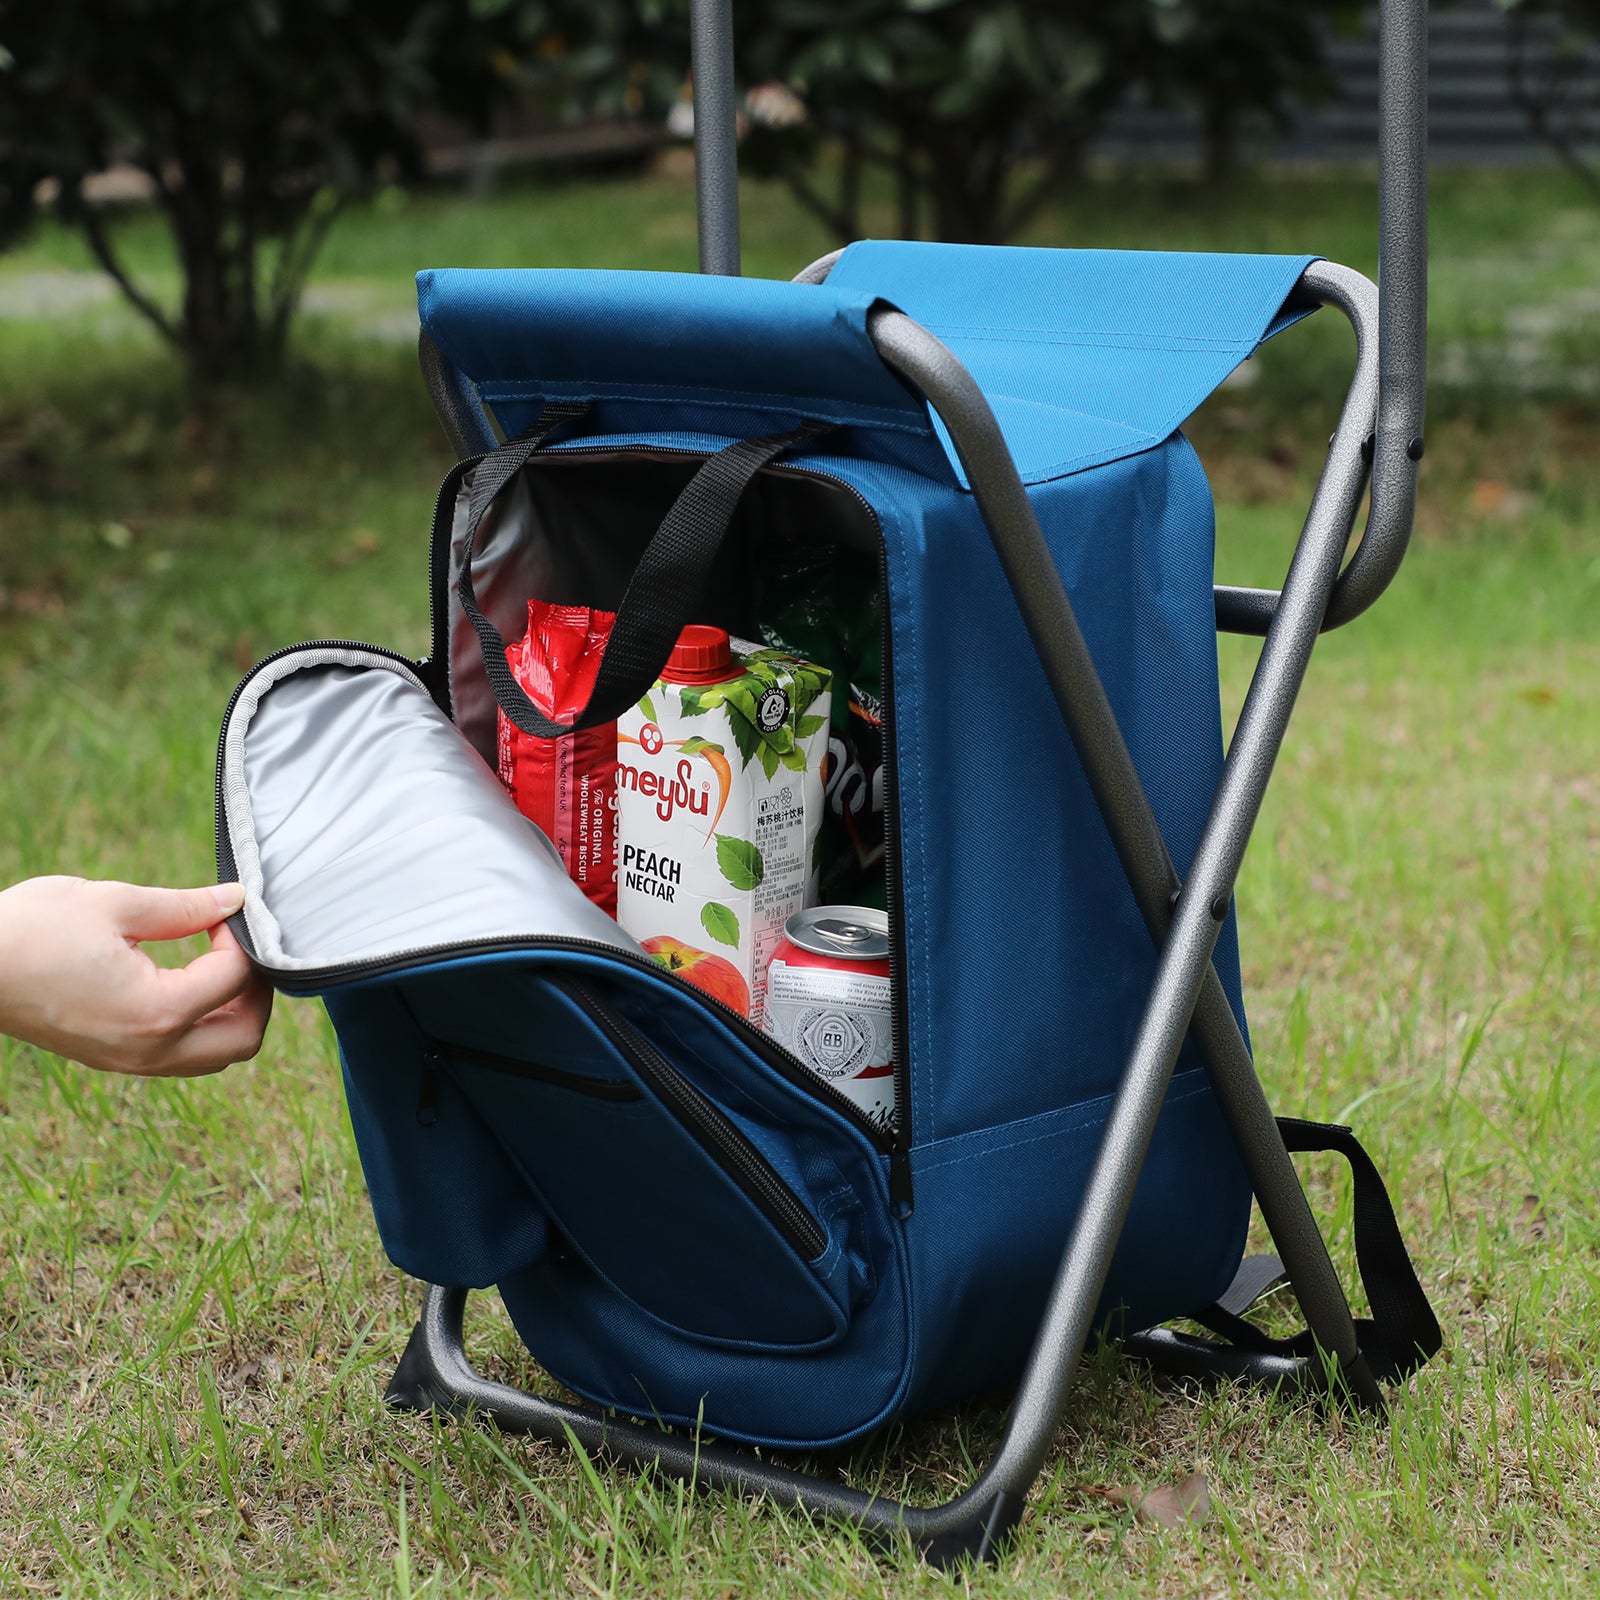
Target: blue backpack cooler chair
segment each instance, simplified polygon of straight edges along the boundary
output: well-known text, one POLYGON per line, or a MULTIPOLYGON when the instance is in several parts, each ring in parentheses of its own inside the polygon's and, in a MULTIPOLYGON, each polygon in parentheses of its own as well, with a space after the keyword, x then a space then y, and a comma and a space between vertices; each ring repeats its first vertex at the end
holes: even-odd
MULTIPOLYGON (((320 642, 269 657, 242 684, 224 726, 219 766, 219 868, 248 887, 240 936, 285 991, 322 996, 338 1032, 352 1122, 384 1247, 397 1265, 436 1288, 395 1384, 398 1403, 478 1407, 511 1425, 910 1532, 936 1554, 987 1550, 1017 1516, 1085 1337, 1098 1327, 1172 1368, 1328 1386, 1370 1403, 1439 1342, 1375 1173, 1345 1131, 1274 1125, 1249 1063, 1230 890, 1258 795, 1230 814, 1223 800, 1211 495, 1181 422, 1260 343, 1328 298, 1360 316, 1362 280, 1304 257, 1214 257, 860 243, 796 283, 635 272, 438 270, 419 277, 425 358, 445 417, 468 453, 441 490, 432 543, 433 647, 421 663, 366 645, 320 642), (877 558, 884 624, 887 859, 898 1124, 885 1134, 773 1041, 641 954, 578 890, 493 777, 496 704, 530 731, 547 731, 503 665, 531 594, 620 613, 585 722, 605 722, 652 684, 685 622, 759 629, 769 553, 833 543, 877 558), (734 1442, 807 1451, 846 1444, 892 1421, 1022 1381, 1001 1461, 950 1507, 906 1507, 771 1463, 734 1442), (1331 1146, 1356 1165, 1358 1246, 1375 1320, 1353 1325, 1286 1152, 1331 1146), (459 1344, 464 1291, 495 1285, 538 1363, 589 1405, 538 1399, 476 1377, 459 1344), (1238 1315, 1278 1267, 1241 1266, 1254 1185, 1316 1334, 1273 1342, 1238 1315), (1226 1341, 1158 1331, 1171 1318, 1206 1320, 1226 1341)), ((1340 530, 1287 586, 1275 666, 1291 702, 1359 500, 1373 389, 1367 352, 1329 466, 1340 530)))

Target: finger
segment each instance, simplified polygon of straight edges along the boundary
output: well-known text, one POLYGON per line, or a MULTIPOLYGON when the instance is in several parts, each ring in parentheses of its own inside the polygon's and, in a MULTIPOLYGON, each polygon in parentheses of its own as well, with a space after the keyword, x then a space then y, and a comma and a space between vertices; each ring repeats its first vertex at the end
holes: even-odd
POLYGON ((239 994, 192 1025, 197 1026, 208 1023, 216 1017, 232 1016, 251 1021, 259 1032, 264 1030, 271 1015, 275 994, 274 986, 257 970, 239 994))
POLYGON ((243 946, 226 921, 206 930, 212 948, 233 952, 243 953, 243 946))
POLYGON ((136 1067, 117 1069, 128 1070, 143 1076, 190 1077, 213 1074, 230 1064, 251 1058, 258 1052, 271 1012, 274 992, 270 984, 256 975, 239 996, 173 1034, 136 1067))
MULTIPOLYGON (((251 980, 240 993, 222 1009, 242 1014, 259 1015, 263 1029, 271 1013, 275 990, 269 978, 260 968, 252 964, 251 980)), ((243 948, 227 924, 221 924, 208 932, 214 949, 243 954, 243 948)))
POLYGON ((170 1013, 174 1029, 191 1026, 209 1014, 243 995, 256 981, 255 968, 235 943, 232 947, 219 943, 181 968, 154 968, 154 974, 165 1008, 170 1013))
POLYGON ((255 1022, 259 1030, 264 1031, 271 1015, 274 998, 274 988, 258 973, 241 994, 222 1008, 221 1012, 249 1019, 255 1022))
POLYGON ((181 938, 212 928, 241 909, 245 893, 238 883, 188 889, 175 889, 125 884, 108 884, 103 886, 112 898, 111 912, 121 933, 135 940, 161 940, 181 938))
POLYGON ((195 1077, 215 1073, 234 1063, 250 1059, 260 1047, 266 1019, 264 1014, 237 1012, 230 1008, 212 1013, 197 1022, 141 1073, 146 1076, 195 1077))

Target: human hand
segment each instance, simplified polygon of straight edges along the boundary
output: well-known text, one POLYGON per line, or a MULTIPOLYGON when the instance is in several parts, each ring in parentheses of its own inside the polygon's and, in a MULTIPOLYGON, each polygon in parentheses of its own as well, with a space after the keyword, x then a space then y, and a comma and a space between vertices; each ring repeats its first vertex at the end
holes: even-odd
POLYGON ((52 875, 24 881, 0 892, 0 1030, 99 1070, 154 1076, 199 1076, 255 1055, 270 1015, 272 990, 253 967, 223 920, 240 909, 244 896, 238 884, 182 890, 52 875), (140 941, 177 939, 208 930, 212 948, 181 968, 159 968, 140 947, 140 941))

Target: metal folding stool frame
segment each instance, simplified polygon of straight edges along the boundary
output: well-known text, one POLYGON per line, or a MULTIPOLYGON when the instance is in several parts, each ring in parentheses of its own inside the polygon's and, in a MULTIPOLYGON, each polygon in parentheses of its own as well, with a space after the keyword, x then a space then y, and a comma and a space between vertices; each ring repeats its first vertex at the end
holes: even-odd
MULTIPOLYGON (((503 1427, 692 1480, 850 1521, 875 1534, 908 1535, 931 1560, 993 1559, 1044 1464, 1184 1040, 1191 1027, 1318 1352, 1303 1357, 1253 1351, 1159 1329, 1125 1338, 1122 1348, 1168 1371, 1332 1391, 1381 1413, 1385 1397, 1361 1349, 1348 1302, 1211 959, 1246 848, 1318 633, 1349 622, 1374 602, 1398 571, 1411 535, 1425 388, 1426 258, 1426 0, 1383 0, 1380 23, 1380 288, 1353 270, 1318 261, 1302 274, 1296 297, 1342 310, 1357 334, 1356 370, 1282 590, 1214 589, 1218 629, 1265 637, 1188 879, 1179 879, 1006 443, 980 388, 949 349, 904 313, 879 307, 867 329, 884 363, 929 401, 947 427, 1159 956, 1158 970, 999 1450, 964 1492, 938 1506, 912 1506, 775 1464, 750 1451, 607 1416, 599 1409, 537 1397, 477 1375, 465 1354, 462 1326, 466 1289, 432 1287, 389 1394, 394 1402, 485 1414, 503 1427), (1347 564, 1343 559, 1370 476, 1370 509, 1362 539, 1347 564)), ((701 270, 736 275, 739 265, 730 0, 698 0, 692 20, 701 270)), ((500 442, 472 384, 423 335, 421 362, 439 417, 463 457, 500 442)), ((801 281, 825 280, 833 255, 799 273, 801 281)))

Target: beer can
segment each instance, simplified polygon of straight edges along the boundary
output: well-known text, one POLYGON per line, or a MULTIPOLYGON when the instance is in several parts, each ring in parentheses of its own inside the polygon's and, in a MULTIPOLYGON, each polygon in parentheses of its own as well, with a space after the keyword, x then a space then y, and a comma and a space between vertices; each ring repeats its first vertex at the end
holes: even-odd
POLYGON ((892 1129, 896 1113, 887 914, 871 908, 822 905, 790 915, 768 966, 763 1028, 857 1106, 881 1129, 892 1129))

